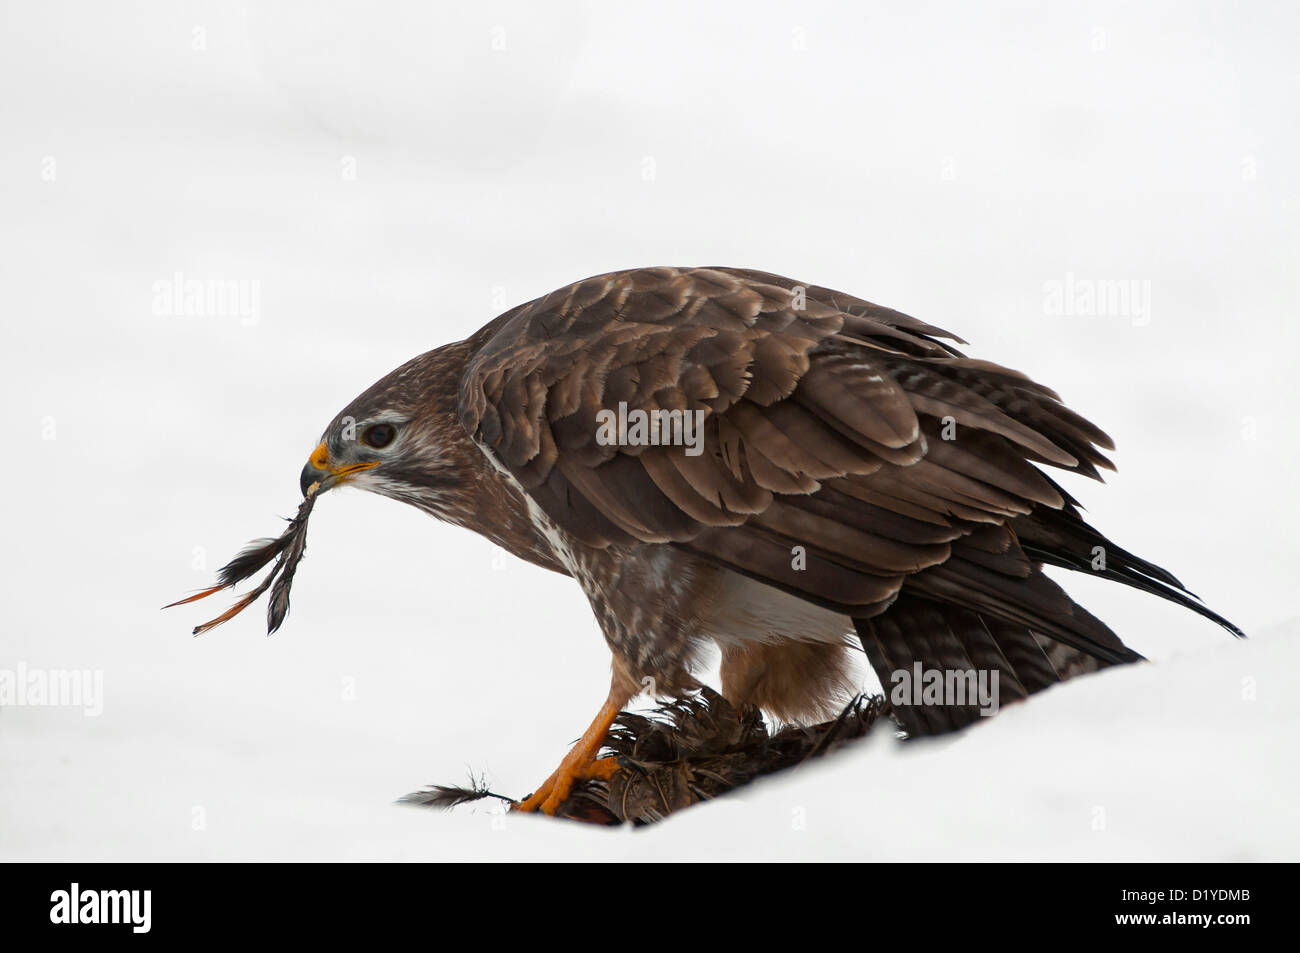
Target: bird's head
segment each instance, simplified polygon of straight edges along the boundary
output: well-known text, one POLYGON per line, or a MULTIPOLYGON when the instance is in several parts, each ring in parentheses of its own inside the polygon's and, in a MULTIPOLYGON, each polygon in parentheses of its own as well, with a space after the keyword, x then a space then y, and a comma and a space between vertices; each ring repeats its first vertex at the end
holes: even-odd
POLYGON ((290 587, 305 548, 307 523, 318 495, 336 486, 348 483, 419 507, 434 515, 467 525, 481 507, 472 490, 477 483, 472 446, 456 415, 459 382, 465 368, 465 341, 421 355, 386 376, 354 400, 330 422, 300 475, 300 484, 304 500, 280 537, 255 541, 221 569, 217 584, 171 604, 180 605, 202 599, 241 583, 274 561, 272 572, 261 583, 220 616, 193 629, 196 636, 234 617, 271 588, 267 634, 278 630, 288 612, 290 587))
POLYGON ((345 483, 356 483, 368 488, 364 473, 399 458, 398 433, 409 422, 385 414, 373 419, 358 421, 350 415, 343 415, 331 424, 310 456, 300 475, 300 487, 305 497, 315 485, 317 493, 345 483))
POLYGON ((331 421, 300 474, 300 488, 306 497, 315 485, 316 495, 339 485, 350 485, 406 502, 436 513, 445 505, 448 493, 463 475, 457 456, 465 439, 453 409, 458 376, 448 378, 439 350, 419 357, 389 374, 352 401, 331 421))

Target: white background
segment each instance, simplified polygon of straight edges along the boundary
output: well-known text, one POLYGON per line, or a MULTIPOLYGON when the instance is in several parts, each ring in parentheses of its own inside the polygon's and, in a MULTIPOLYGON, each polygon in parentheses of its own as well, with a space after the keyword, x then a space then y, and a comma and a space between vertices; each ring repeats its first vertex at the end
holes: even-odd
POLYGON ((1300 13, 1282 4, 1172 3, 571 4, 4 2, 0 54, 0 265, 4 335, 0 377, 7 412, 0 666, 103 671, 104 714, 22 705, 0 709, 0 856, 12 858, 771 856, 1161 858, 1297 857, 1296 668, 1296 323, 1300 145, 1294 48, 1300 13), (1237 645, 1209 622, 1147 596, 1073 576, 1070 591, 1158 664, 1066 685, 962 737, 902 752, 880 743, 633 835, 470 811, 445 816, 390 805, 403 792, 485 770, 495 790, 522 795, 546 775, 604 697, 608 657, 578 587, 395 503, 347 490, 318 505, 286 628, 265 639, 262 606, 198 640, 187 633, 227 603, 158 612, 160 605, 204 585, 248 538, 273 534, 298 503, 297 474, 326 422, 354 395, 408 357, 465 335, 508 307, 592 273, 649 264, 721 264, 764 269, 851 292, 954 330, 972 353, 1033 374, 1116 437, 1120 470, 1106 486, 1068 480, 1104 533, 1168 568, 1257 639, 1237 645), (156 313, 153 288, 175 276, 258 283, 259 319, 156 313), (1067 278, 1150 282, 1151 317, 1049 315, 1044 288, 1067 278))

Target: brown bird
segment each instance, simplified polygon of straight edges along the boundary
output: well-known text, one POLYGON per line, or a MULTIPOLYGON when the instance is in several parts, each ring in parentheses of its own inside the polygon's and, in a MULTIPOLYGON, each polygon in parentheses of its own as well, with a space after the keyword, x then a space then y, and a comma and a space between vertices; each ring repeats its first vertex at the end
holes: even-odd
MULTIPOLYGON (((821 719, 834 713, 848 695, 851 652, 861 646, 886 690, 900 670, 995 673, 1005 703, 1080 673, 1142 658, 1041 572, 1044 564, 1094 573, 1168 598, 1241 633, 1201 604, 1169 573, 1111 543, 1083 520, 1075 501, 1039 468, 1043 464, 1096 478, 1113 444, 1102 431, 1063 405, 1056 393, 1017 372, 955 351, 949 332, 849 295, 751 269, 659 267, 622 271, 586 279, 514 308, 466 339, 420 355, 371 386, 332 420, 300 478, 305 497, 346 483, 402 501, 482 535, 531 563, 574 577, 587 595, 613 656, 613 682, 597 717, 557 769, 518 809, 554 812, 577 779, 607 778, 617 769, 614 758, 597 759, 608 729, 621 708, 642 690, 675 697, 697 685, 691 669, 700 649, 713 642, 721 651, 723 696, 734 705, 754 704, 782 720, 821 719)), ((953 730, 977 718, 976 703, 946 696, 932 703, 898 706, 896 714, 911 735, 953 730)))

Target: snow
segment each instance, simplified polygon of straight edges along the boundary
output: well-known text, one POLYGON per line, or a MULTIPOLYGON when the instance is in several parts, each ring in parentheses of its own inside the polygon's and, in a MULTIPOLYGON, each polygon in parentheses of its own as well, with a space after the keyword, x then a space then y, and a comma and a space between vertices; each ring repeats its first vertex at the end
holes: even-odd
MULTIPOLYGON (((242 712, 242 719, 267 725, 252 738, 221 730, 221 716, 156 724, 160 709, 143 681, 130 704, 86 730, 84 720, 29 717, 37 710, 7 709, 0 756, 14 780, 0 792, 7 860, 311 859, 399 860, 616 859, 1071 860, 1295 860, 1300 842, 1291 808, 1300 792, 1300 768, 1294 747, 1277 742, 1300 731, 1300 704, 1284 675, 1300 663, 1300 624, 1259 639, 1067 682, 955 737, 902 745, 887 728, 838 753, 635 832, 506 814, 490 801, 443 812, 391 804, 393 797, 434 778, 411 766, 403 779, 395 766, 417 762, 403 737, 364 737, 354 725, 326 724, 314 717, 275 726, 276 713, 242 712), (201 807, 203 824, 194 830, 192 807, 201 807)), ((437 722, 427 728, 430 745, 444 742, 447 731, 437 722)))
POLYGON ((1288 501, 1300 459, 1295 268, 1300 129, 1283 123, 1299 93, 1291 46, 1300 12, 1283 6, 1240 16, 1226 3, 1098 5, 1083 11, 936 3, 919 11, 753 3, 740 18, 722 8, 665 2, 658 17, 620 5, 224 3, 54 3, 10 5, 0 43, 0 287, 5 305, 0 374, 5 420, 0 670, 87 671, 103 677, 103 714, 56 706, 0 707, 0 859, 738 857, 1296 859, 1296 665, 1298 508, 1288 501), (578 588, 390 501, 342 490, 318 504, 285 629, 266 640, 259 609, 197 640, 187 634, 208 608, 156 609, 209 583, 219 564, 296 509, 298 473, 325 423, 355 394, 410 356, 466 334, 506 308, 580 277, 620 267, 661 263, 746 265, 840 288, 954 329, 972 353, 1032 373, 1117 439, 1120 471, 1108 484, 1067 483, 1115 542, 1169 568, 1254 638, 1242 644, 1182 609, 1087 576, 1058 578, 1153 663, 1064 685, 957 738, 899 748, 884 738, 640 832, 597 830, 470 809, 444 816, 391 803, 420 786, 485 771, 497 791, 522 794, 546 776, 604 698, 609 659, 578 588), (1149 281, 1149 315, 1054 314, 1046 292, 1068 280, 1149 281), (192 313, 156 300, 177 276, 256 292, 256 312, 192 313))

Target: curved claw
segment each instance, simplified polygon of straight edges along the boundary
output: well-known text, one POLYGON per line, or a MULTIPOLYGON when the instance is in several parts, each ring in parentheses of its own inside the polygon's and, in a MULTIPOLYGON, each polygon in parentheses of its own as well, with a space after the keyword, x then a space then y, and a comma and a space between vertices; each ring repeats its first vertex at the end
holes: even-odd
POLYGON ((608 780, 619 768, 615 757, 597 758, 607 734, 631 694, 613 687, 609 696, 588 729, 565 757, 554 773, 527 798, 513 805, 512 810, 527 813, 539 810, 544 814, 553 815, 568 797, 576 781, 594 779, 608 780))
POLYGON ((580 780, 608 780, 620 769, 616 757, 588 760, 585 764, 569 763, 569 758, 532 794, 524 800, 513 805, 511 810, 526 813, 539 810, 544 814, 553 816, 571 793, 574 783, 580 780))

